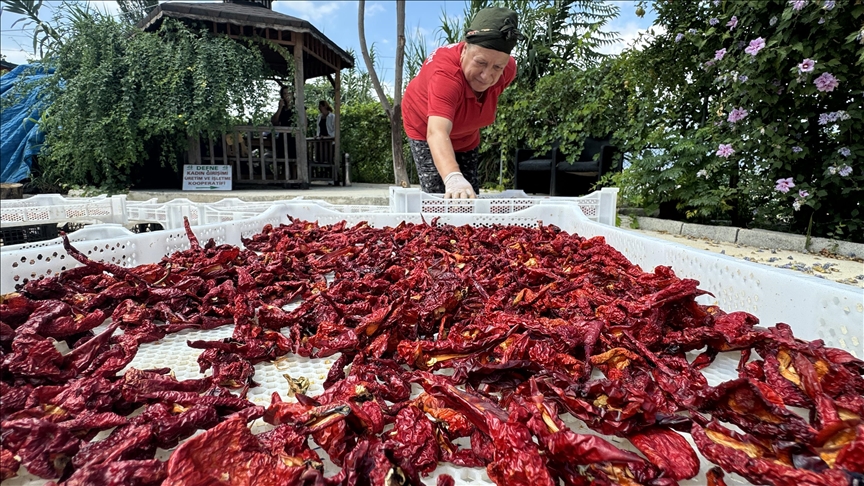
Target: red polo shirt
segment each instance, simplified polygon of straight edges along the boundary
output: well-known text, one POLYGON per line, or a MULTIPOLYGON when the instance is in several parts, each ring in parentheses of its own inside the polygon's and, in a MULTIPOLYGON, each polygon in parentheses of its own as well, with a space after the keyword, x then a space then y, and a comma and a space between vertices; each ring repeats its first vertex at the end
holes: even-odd
POLYGON ((462 72, 460 59, 465 42, 437 48, 425 62, 418 74, 407 86, 402 103, 403 124, 408 138, 426 141, 428 116, 439 116, 449 120, 454 124, 450 136, 455 152, 464 152, 472 150, 480 144, 480 128, 491 125, 495 120, 498 98, 505 88, 512 83, 516 75, 516 64, 512 56, 497 83, 486 90, 483 101, 479 101, 462 72))

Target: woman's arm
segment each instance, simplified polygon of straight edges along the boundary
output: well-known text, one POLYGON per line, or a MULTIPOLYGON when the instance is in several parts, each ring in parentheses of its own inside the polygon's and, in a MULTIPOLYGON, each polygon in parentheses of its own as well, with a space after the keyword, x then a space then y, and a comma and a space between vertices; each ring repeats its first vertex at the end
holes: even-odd
POLYGON ((446 118, 435 116, 429 116, 427 124, 427 139, 434 164, 445 185, 445 198, 476 198, 475 193, 471 185, 461 172, 455 154, 450 137, 452 129, 452 122, 446 118))
POLYGON ((327 126, 328 136, 331 137, 335 137, 335 114, 331 112, 331 113, 328 114, 326 122, 327 126))
POLYGON ((280 117, 285 105, 284 100, 280 100, 277 110, 273 116, 272 114, 271 120, 271 124, 275 126, 278 125, 280 117))
POLYGON ((427 139, 433 159, 434 164, 438 172, 442 179, 452 172, 459 172, 459 167, 455 157, 455 152, 450 139, 450 135, 453 126, 451 121, 445 118, 436 116, 429 116, 427 124, 427 139))

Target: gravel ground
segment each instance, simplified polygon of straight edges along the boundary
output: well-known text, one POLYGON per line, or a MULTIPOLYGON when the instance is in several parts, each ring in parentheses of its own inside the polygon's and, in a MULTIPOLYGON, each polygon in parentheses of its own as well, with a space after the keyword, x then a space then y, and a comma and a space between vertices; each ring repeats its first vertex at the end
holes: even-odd
POLYGON ((852 258, 824 253, 819 254, 803 253, 794 251, 752 247, 731 243, 645 230, 631 230, 622 224, 622 228, 658 238, 700 249, 723 254, 736 258, 784 269, 800 272, 864 289, 864 259, 858 258, 852 258))

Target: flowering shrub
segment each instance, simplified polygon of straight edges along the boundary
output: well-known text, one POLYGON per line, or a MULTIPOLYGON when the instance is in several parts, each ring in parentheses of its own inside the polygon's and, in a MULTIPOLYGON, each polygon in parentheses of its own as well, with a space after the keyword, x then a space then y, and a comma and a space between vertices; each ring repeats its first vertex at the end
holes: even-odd
POLYGON ((715 2, 654 2, 657 21, 669 34, 654 36, 643 50, 629 55, 632 92, 630 104, 631 122, 639 119, 648 125, 640 130, 625 129, 618 132, 633 164, 623 177, 624 193, 635 193, 640 203, 649 208, 673 202, 682 215, 692 220, 727 219, 737 225, 789 230, 805 234, 864 241, 862 210, 864 178, 864 81, 864 3, 817 0, 744 0, 715 2))
MULTIPOLYGON (((511 164, 513 149, 528 146, 545 151, 556 141, 569 161, 580 155, 584 137, 613 134, 613 144, 627 156, 624 172, 614 177, 625 203, 660 211, 661 215, 698 222, 725 221, 740 227, 760 227, 864 242, 861 206, 864 181, 864 117, 862 80, 864 47, 860 27, 864 19, 864 3, 809 0, 798 5, 787 0, 720 0, 708 2, 659 1, 652 3, 659 29, 646 39, 639 50, 629 49, 590 67, 574 66, 540 78, 533 87, 513 86, 502 95, 496 123, 483 131, 484 150, 494 147, 511 164)), ((637 7, 650 7, 646 0, 637 7)))

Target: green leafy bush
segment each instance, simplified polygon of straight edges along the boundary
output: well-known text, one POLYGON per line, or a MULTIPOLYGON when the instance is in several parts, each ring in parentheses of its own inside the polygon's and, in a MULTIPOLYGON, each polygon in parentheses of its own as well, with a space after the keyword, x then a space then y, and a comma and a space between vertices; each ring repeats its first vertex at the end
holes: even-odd
POLYGON ((648 208, 670 203, 690 219, 726 218, 737 225, 785 230, 864 242, 864 224, 861 213, 864 146, 864 79, 861 75, 864 49, 860 27, 864 12, 861 2, 761 0, 726 2, 656 2, 657 21, 668 33, 655 37, 643 50, 622 56, 631 90, 626 129, 617 133, 630 151, 632 164, 623 183, 639 193, 648 208))
POLYGON ((219 134, 237 121, 233 113, 248 113, 256 120, 263 120, 270 114, 264 112, 269 91, 264 82, 267 72, 259 49, 231 39, 196 31, 170 19, 165 21, 159 33, 145 33, 102 14, 77 19, 72 26, 73 33, 48 62, 58 70, 52 88, 56 95, 54 102, 42 118, 47 140, 40 161, 43 177, 68 184, 88 184, 120 189, 133 185, 147 163, 154 159, 175 170, 187 147, 187 136, 219 134))
MULTIPOLYGON (((390 128, 389 120, 379 101, 349 103, 342 106, 341 123, 342 151, 351 155, 352 181, 358 182, 392 184, 394 180, 390 128)), ((413 183, 417 183, 416 172, 406 138, 404 142, 409 178, 413 183)))

